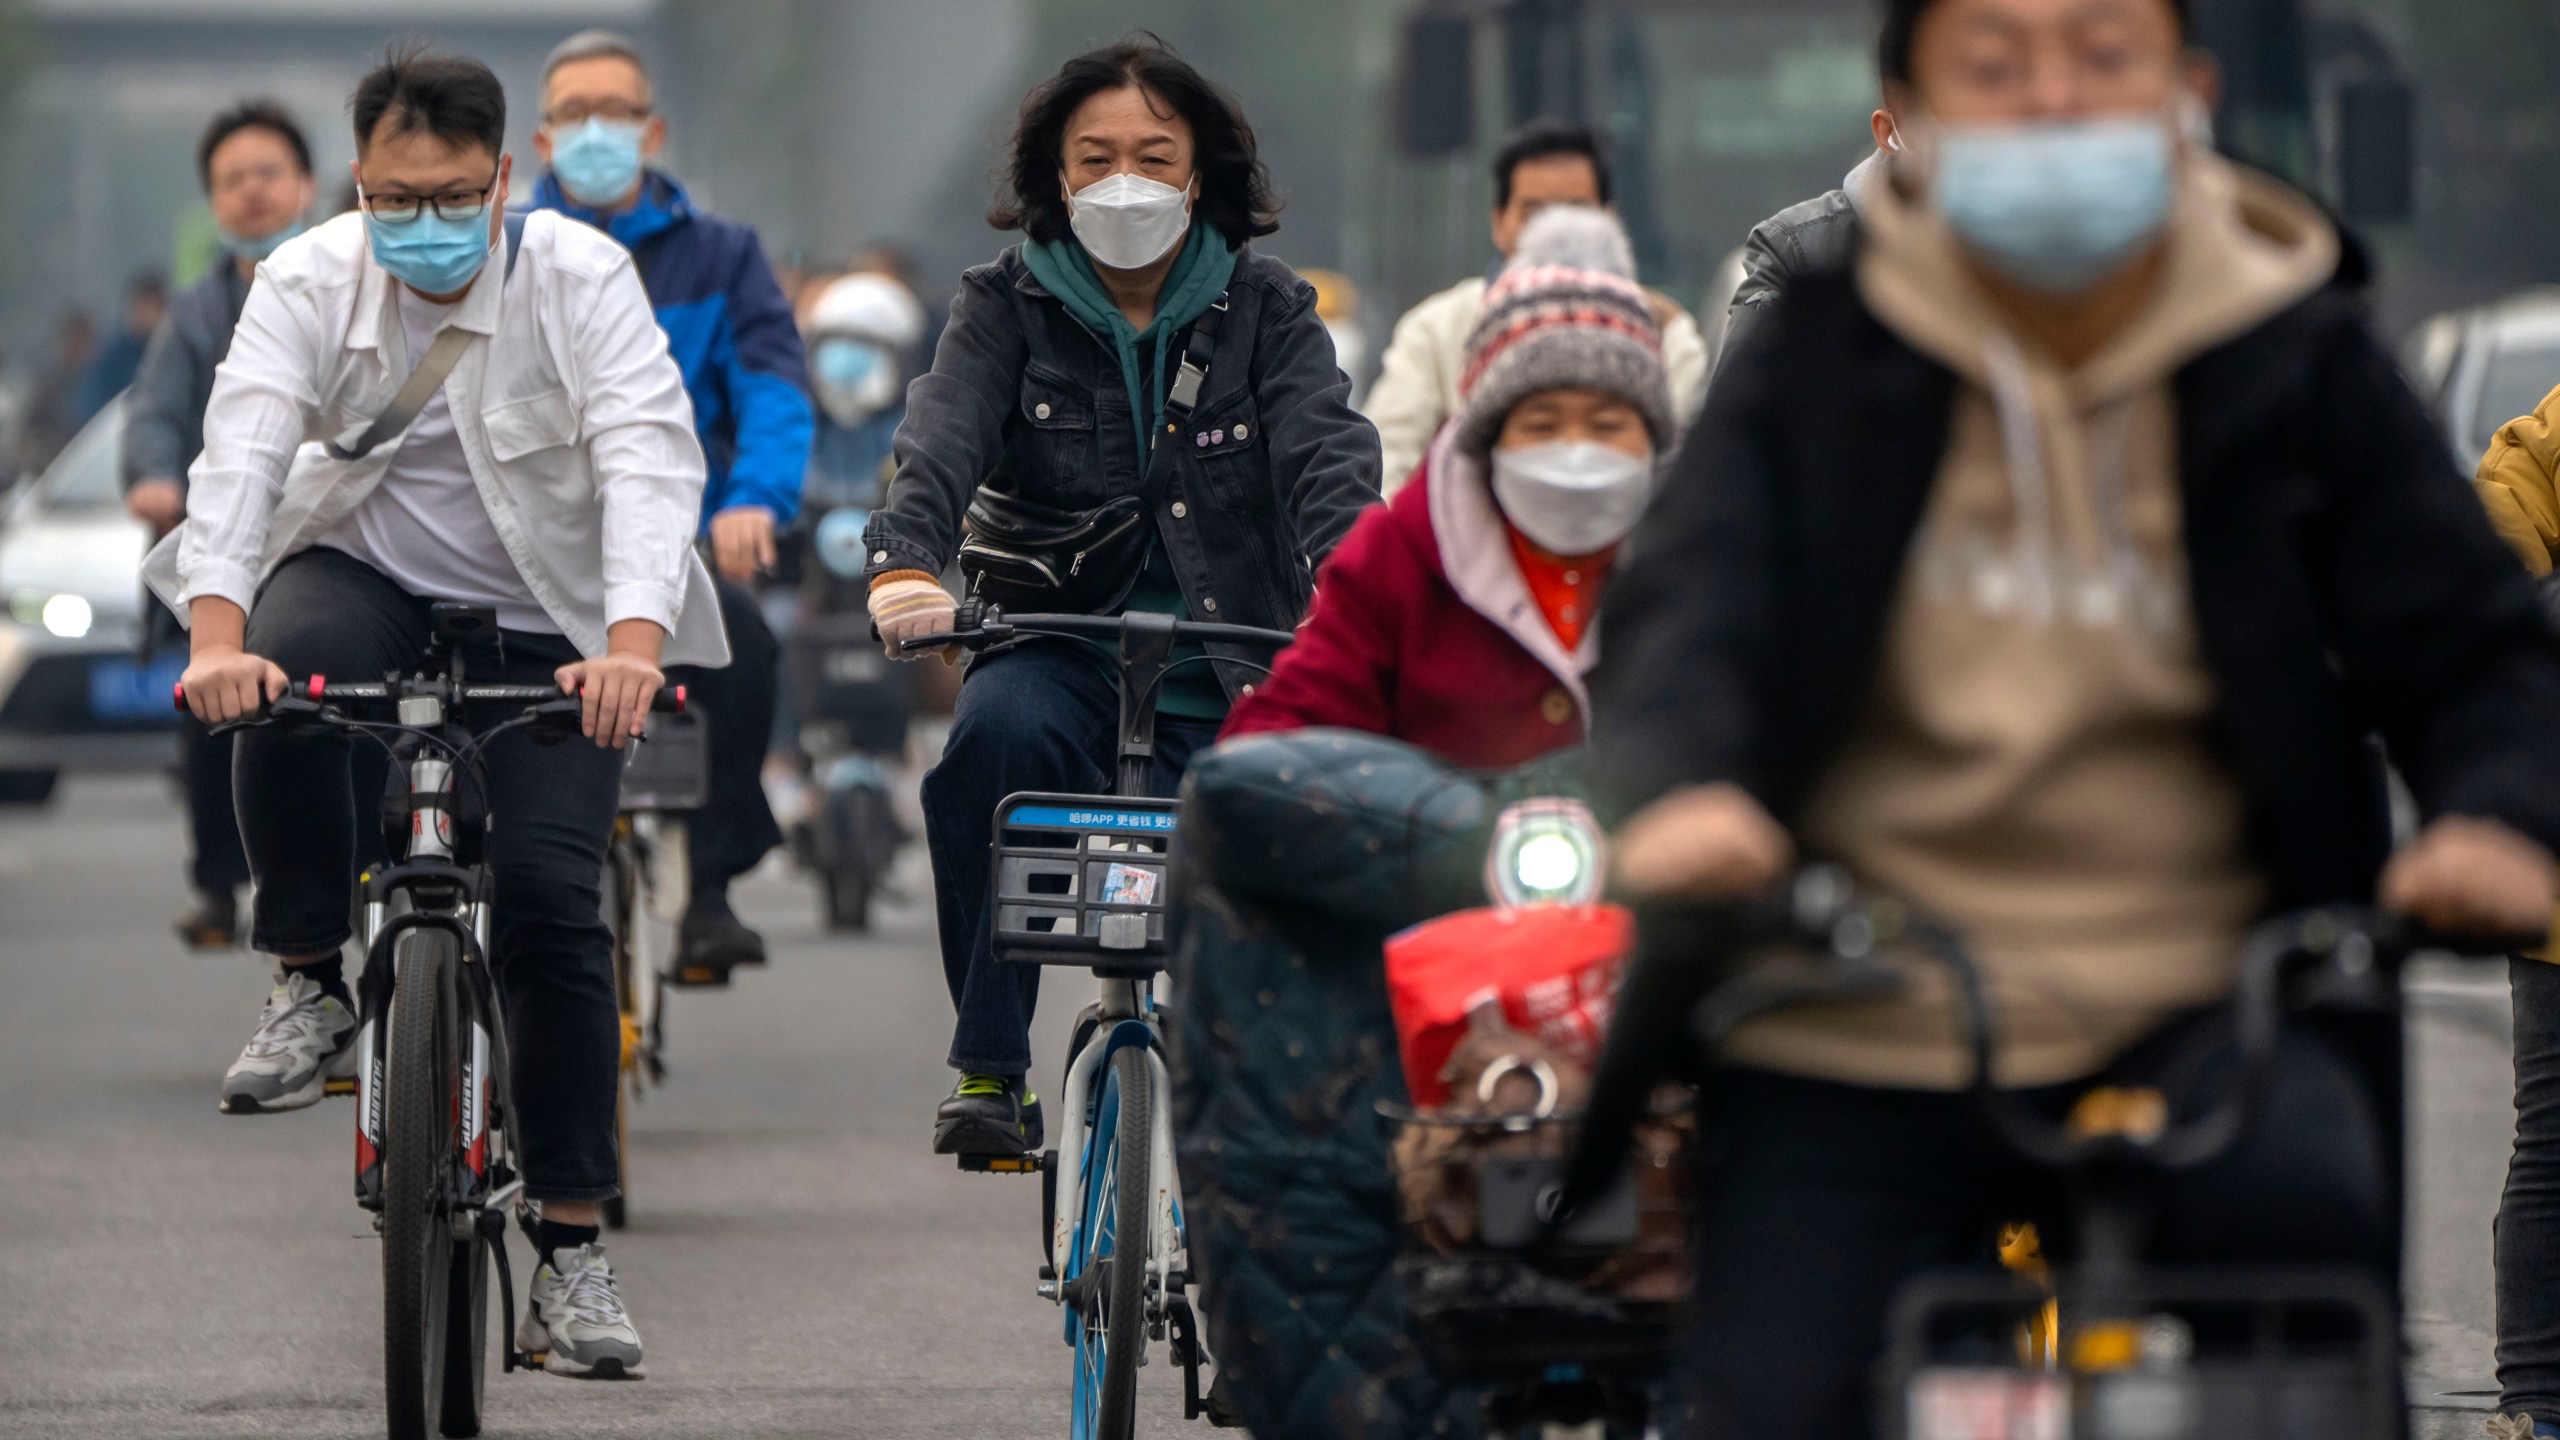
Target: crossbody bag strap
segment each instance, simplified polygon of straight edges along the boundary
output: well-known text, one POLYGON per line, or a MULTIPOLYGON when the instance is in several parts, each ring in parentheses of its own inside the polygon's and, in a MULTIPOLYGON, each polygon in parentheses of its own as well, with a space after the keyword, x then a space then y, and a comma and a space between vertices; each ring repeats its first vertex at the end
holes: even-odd
MULTIPOLYGON (((343 462, 361 459, 386 441, 403 432, 438 390, 476 334, 449 326, 441 331, 386 407, 351 444, 325 443, 329 456, 343 462)), ((505 249, 501 286, 512 276, 526 218, 522 213, 508 216, 503 226, 505 249)))
POLYGON ((1165 412, 1165 427, 1151 436, 1143 487, 1145 501, 1151 511, 1169 479, 1174 447, 1162 444, 1168 435, 1177 433, 1196 407, 1206 379, 1217 336, 1229 309, 1228 294, 1222 293, 1192 325, 1179 368, 1169 388, 1165 412))

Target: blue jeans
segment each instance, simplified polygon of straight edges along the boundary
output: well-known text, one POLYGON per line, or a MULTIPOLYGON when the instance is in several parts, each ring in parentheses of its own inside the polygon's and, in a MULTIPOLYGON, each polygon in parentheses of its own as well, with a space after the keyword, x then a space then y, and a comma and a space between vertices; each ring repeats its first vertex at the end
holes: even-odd
MULTIPOLYGON (((1112 677, 1070 642, 1033 641, 977 659, 966 677, 941 762, 922 781, 928 852, 934 873, 943 964, 958 1017, 947 1063, 963 1071, 1021 1077, 1030 1069, 1029 1031, 1044 966, 996 962, 991 947, 990 871, 994 813, 1005 796, 1022 790, 1107 795, 1116 787, 1119 700, 1112 677)), ((1192 754, 1213 742, 1219 722, 1159 716, 1152 792, 1171 796, 1192 754)))

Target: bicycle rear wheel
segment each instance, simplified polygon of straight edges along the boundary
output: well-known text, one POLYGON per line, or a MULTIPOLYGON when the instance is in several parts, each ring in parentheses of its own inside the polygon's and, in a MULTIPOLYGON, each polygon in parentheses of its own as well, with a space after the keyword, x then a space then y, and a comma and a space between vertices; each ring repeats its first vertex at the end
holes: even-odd
POLYGON ((449 1367, 457 1359, 468 1369, 474 1357, 452 1355, 456 1330, 471 1331, 470 1319, 454 1312, 456 1276, 470 1277, 477 1240, 457 1241, 453 1229, 452 1172, 459 1129, 464 1024, 458 997, 460 954, 454 936, 433 928, 407 931, 394 944, 397 978, 389 1031, 388 1093, 384 1119, 382 1241, 385 1317, 385 1373, 388 1431, 393 1440, 424 1440, 429 1434, 472 1435, 479 1429, 476 1403, 451 1412, 446 1405, 460 1387, 476 1398, 477 1387, 449 1384, 449 1367))
POLYGON ((1127 1440, 1134 1434, 1137 1376, 1146 1343, 1144 1304, 1147 1263, 1150 1255, 1153 1097, 1146 1051, 1132 1046, 1114 1052, 1087 1150, 1082 1268, 1070 1284, 1078 1302, 1075 1391, 1070 1430, 1074 1440, 1127 1440))

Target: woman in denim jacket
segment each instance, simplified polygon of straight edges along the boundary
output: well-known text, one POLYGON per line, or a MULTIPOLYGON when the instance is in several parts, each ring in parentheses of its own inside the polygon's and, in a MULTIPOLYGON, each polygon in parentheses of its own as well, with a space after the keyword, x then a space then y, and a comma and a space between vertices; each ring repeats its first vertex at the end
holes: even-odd
MULTIPOLYGON (((1079 55, 1025 98, 1014 134, 1004 196, 989 219, 1026 239, 964 276, 931 370, 911 387, 887 500, 866 531, 871 612, 893 656, 903 640, 949 630, 955 607, 939 578, 960 550, 963 516, 982 488, 1057 512, 1089 511, 1119 497, 1143 496, 1153 531, 1125 592, 1105 613, 1147 609, 1195 620, 1291 629, 1305 613, 1314 571, 1379 492, 1379 440, 1355 410, 1309 285, 1248 243, 1276 229, 1266 175, 1237 102, 1159 42, 1143 37, 1079 55), (1212 339, 1196 402, 1168 434, 1167 395, 1197 325, 1212 339), (1176 447, 1150 487, 1145 472, 1156 443, 1176 447)), ((959 1018, 948 1060, 962 1077, 936 1115, 936 1153, 1007 1155, 1039 1149, 1041 1112, 1025 1081, 1038 967, 998 967, 990 952, 988 889, 992 810, 1013 791, 1105 792, 1114 772, 1117 702, 1112 676, 1083 645, 1032 642, 981 658, 967 676, 944 757, 922 786, 944 964, 959 1018)), ((1169 795, 1193 749, 1206 745, 1254 672, 1215 655, 1169 675, 1159 700, 1155 782, 1169 795)))

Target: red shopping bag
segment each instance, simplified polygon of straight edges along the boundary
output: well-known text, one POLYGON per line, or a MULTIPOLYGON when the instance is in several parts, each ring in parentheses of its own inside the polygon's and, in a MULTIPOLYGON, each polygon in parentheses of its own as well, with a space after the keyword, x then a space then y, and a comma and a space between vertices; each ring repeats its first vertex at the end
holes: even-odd
POLYGON ((1385 947, 1386 976, 1410 1097, 1418 1107, 1437 1107, 1450 1098, 1442 1072, 1479 1006, 1499 1005, 1502 1023, 1592 1063, 1596 1059, 1633 936, 1632 913, 1618 906, 1537 905, 1461 911, 1391 936, 1385 947))

